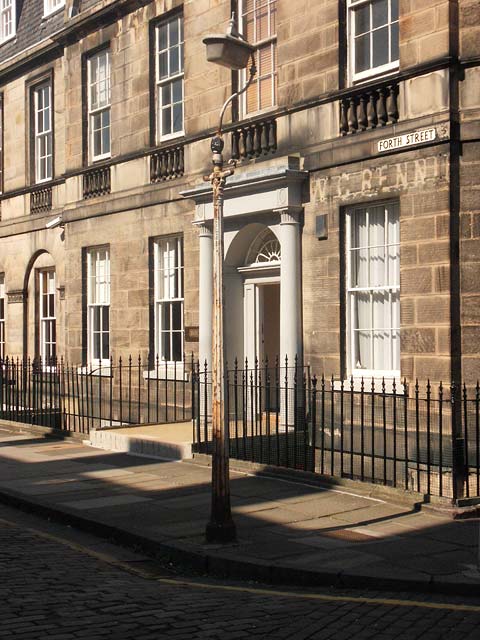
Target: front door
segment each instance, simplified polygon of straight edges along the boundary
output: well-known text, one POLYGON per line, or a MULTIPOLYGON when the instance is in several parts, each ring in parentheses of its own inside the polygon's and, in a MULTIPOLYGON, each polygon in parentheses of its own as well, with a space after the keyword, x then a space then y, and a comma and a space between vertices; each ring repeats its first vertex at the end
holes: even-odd
POLYGON ((267 281, 253 282, 246 282, 244 291, 245 341, 245 352, 247 357, 249 369, 254 369, 257 360, 264 390, 262 405, 266 402, 266 365, 268 361, 268 373, 270 380, 270 396, 268 408, 273 410, 275 403, 275 365, 280 349, 280 284, 278 279, 268 279, 267 281))

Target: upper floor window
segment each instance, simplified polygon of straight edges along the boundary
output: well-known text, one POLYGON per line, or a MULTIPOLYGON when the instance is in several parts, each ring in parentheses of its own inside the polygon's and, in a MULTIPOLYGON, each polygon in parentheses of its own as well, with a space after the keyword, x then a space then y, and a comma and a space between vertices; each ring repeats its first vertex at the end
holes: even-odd
POLYGON ((55 282, 55 272, 52 268, 39 271, 39 319, 40 355, 45 367, 55 366, 56 354, 56 310, 55 299, 56 295, 55 282))
POLYGON ((52 99, 51 82, 49 81, 38 86, 33 89, 34 129, 34 159, 35 181, 39 183, 53 178, 53 138, 52 115, 52 99))
POLYGON ((5 41, 15 36, 16 32, 16 0, 0 0, 0 43, 5 41))
POLYGON ((178 362, 182 360, 184 347, 184 317, 183 250, 183 239, 179 237, 170 237, 156 241, 154 247, 154 267, 155 271, 154 284, 156 341, 156 353, 161 361, 178 362))
POLYGON ((350 372, 358 376, 395 376, 400 374, 400 280, 399 207, 397 202, 382 205, 362 206, 356 207, 349 211, 347 217, 347 325, 350 372))
POLYGON ((110 157, 111 153, 110 114, 111 89, 110 76, 110 52, 107 48, 87 58, 88 122, 89 152, 90 160, 94 161, 110 157))
POLYGON ((178 14, 167 21, 161 22, 156 28, 156 44, 157 126, 159 141, 183 134, 184 128, 184 49, 183 16, 178 14))
POLYGON ((108 365, 110 354, 110 258, 108 246, 87 250, 87 323, 88 357, 90 363, 108 365))
POLYGON ((4 274, 0 274, 0 359, 3 359, 5 356, 5 281, 4 274))
POLYGON ((46 16, 56 11, 65 5, 65 0, 44 0, 44 16, 46 16))
POLYGON ((399 60, 399 15, 398 6, 399 0, 347 0, 348 6, 350 77, 353 82, 362 80, 372 76, 387 73, 398 68, 399 60))
POLYGON ((277 50, 276 27, 276 0, 238 0, 238 11, 240 18, 240 30, 249 43, 256 46, 257 50, 255 54, 257 71, 255 79, 244 95, 242 109, 244 115, 270 108, 276 104, 277 96, 277 50))

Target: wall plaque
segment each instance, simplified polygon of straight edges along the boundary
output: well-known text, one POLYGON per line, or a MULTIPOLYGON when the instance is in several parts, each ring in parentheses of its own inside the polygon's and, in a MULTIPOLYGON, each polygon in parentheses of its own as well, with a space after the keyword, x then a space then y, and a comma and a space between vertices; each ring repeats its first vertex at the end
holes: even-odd
POLYGON ((378 152, 383 152, 424 143, 434 141, 437 136, 436 128, 429 128, 389 138, 379 140, 377 143, 377 148, 378 152))
POLYGON ((188 342, 198 342, 199 340, 199 327, 197 326, 186 326, 185 329, 185 341, 188 342))

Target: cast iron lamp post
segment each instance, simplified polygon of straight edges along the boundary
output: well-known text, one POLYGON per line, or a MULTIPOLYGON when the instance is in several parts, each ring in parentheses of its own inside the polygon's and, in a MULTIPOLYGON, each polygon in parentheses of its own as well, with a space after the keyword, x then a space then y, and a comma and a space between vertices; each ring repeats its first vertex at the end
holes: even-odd
POLYGON ((223 275, 224 246, 223 229, 223 190, 227 177, 234 173, 233 162, 229 161, 228 169, 223 169, 223 149, 222 124, 225 111, 230 102, 236 97, 245 92, 250 85, 256 72, 254 57, 255 48, 245 41, 236 28, 232 17, 227 34, 206 36, 203 41, 207 48, 207 60, 234 70, 245 69, 250 58, 249 79, 243 88, 229 97, 221 109, 218 129, 211 142, 213 170, 210 176, 203 178, 212 183, 213 197, 213 239, 214 243, 213 278, 213 329, 212 354, 212 498, 210 519, 206 527, 206 542, 223 543, 234 541, 236 537, 236 529, 231 515, 229 477, 229 418, 227 414, 225 398, 226 391, 224 338, 224 308, 223 275))

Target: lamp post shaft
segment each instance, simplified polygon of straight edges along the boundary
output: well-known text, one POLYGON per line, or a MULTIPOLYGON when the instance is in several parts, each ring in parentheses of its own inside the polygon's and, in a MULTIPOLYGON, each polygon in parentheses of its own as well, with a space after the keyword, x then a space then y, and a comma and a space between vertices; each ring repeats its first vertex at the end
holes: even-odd
POLYGON ((213 192, 213 249, 214 253, 213 276, 213 323, 212 368, 212 491, 211 516, 206 528, 206 542, 226 543, 236 539, 236 530, 231 514, 229 479, 229 457, 227 447, 229 447, 229 427, 226 406, 226 391, 224 332, 224 296, 223 273, 224 249, 223 226, 223 188, 227 177, 233 173, 233 169, 223 170, 223 140, 218 136, 212 140, 213 160, 214 169, 210 176, 213 192))

